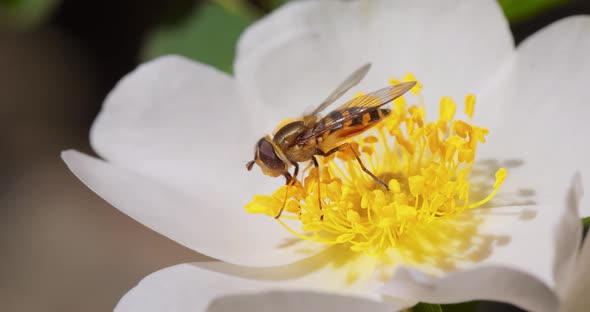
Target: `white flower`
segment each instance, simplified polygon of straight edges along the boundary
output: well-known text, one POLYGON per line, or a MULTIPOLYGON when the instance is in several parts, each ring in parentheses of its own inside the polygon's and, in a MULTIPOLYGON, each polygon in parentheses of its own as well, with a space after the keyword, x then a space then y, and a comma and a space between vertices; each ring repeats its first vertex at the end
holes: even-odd
POLYGON ((109 95, 91 131, 91 144, 102 160, 70 150, 61 155, 71 170, 89 187, 114 206, 150 228, 198 252, 220 260, 216 262, 183 264, 164 269, 145 278, 118 303, 117 311, 214 310, 237 304, 241 310, 259 311, 261 306, 289 309, 391 310, 408 306, 416 302, 456 302, 475 299, 503 300, 533 311, 556 311, 563 272, 570 267, 572 253, 564 252, 564 246, 572 246, 571 235, 562 235, 574 216, 565 199, 573 173, 590 174, 589 151, 584 141, 590 125, 584 118, 590 110, 586 83, 590 73, 590 17, 566 18, 538 32, 515 49, 506 21, 497 3, 490 1, 305 1, 289 3, 249 28, 239 42, 234 78, 209 67, 177 57, 164 57, 143 65, 123 79, 109 95), (477 225, 474 240, 466 240, 466 249, 485 246, 472 257, 437 265, 399 264, 392 278, 387 281, 365 274, 348 283, 351 272, 362 271, 362 261, 333 262, 339 251, 321 244, 303 247, 272 218, 246 214, 242 209, 255 193, 268 193, 284 181, 245 171, 244 162, 251 159, 254 142, 286 117, 295 117, 322 100, 343 77, 368 60, 373 63, 372 71, 356 90, 374 91, 390 78, 412 71, 424 85, 423 96, 428 111, 437 111, 433 105, 444 95, 460 99, 470 92, 478 95, 476 121, 490 130, 487 143, 478 149, 479 167, 507 166, 509 175, 493 208, 473 211, 483 222, 477 225))

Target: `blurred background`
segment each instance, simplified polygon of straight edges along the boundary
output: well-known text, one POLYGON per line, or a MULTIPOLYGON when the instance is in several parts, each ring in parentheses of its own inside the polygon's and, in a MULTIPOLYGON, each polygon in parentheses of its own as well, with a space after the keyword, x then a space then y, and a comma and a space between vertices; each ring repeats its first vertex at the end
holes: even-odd
MULTIPOLYGON (((288 0, 226 0, 206 1, 184 0, 103 1, 49 0, 0 0, 0 311, 110 311, 121 296, 147 274, 174 264, 197 260, 203 257, 145 228, 108 205, 90 191, 69 172, 59 158, 60 151, 71 147, 91 154, 87 134, 104 98, 117 81, 140 63, 163 54, 181 54, 231 73, 235 43, 242 29, 283 4, 288 0)), ((517 43, 545 25, 563 17, 576 14, 590 14, 590 0, 507 0, 500 2, 509 20, 517 43)), ((480 306, 480 311, 498 310, 498 306, 488 304, 480 306)))

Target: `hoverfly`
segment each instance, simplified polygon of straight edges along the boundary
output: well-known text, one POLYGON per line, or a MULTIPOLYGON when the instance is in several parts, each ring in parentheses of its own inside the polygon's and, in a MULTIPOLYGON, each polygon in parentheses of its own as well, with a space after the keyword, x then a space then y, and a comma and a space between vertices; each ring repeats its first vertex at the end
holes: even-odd
MULTIPOLYGON (((381 107, 404 94, 414 86, 416 81, 406 82, 393 86, 389 86, 348 101, 335 109, 321 119, 318 114, 339 98, 350 89, 358 84, 367 74, 371 65, 367 63, 355 71, 346 79, 315 109, 309 114, 304 115, 301 119, 287 124, 280 128, 272 138, 268 135, 262 138, 256 143, 254 159, 246 163, 246 169, 250 171, 255 163, 259 166, 264 174, 274 177, 284 176, 288 185, 293 185, 296 181, 299 169, 298 162, 306 162, 311 160, 317 169, 318 181, 320 177, 317 156, 328 156, 348 147, 352 152, 363 171, 369 175, 374 180, 388 189, 388 185, 367 169, 352 146, 345 140, 361 133, 372 127, 389 115, 391 111, 381 107), (295 168, 292 176, 289 171, 290 166, 295 168)), ((276 217, 279 218, 284 210, 285 202, 276 217)), ((318 182, 318 200, 321 208, 321 199, 319 195, 320 184, 318 182)))

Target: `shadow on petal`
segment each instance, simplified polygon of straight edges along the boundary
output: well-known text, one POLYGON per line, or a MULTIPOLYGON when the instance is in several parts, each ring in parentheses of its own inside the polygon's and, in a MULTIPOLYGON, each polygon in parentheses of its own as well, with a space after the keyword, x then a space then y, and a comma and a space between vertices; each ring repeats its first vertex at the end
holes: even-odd
POLYGON ((409 304, 403 306, 383 303, 365 299, 331 294, 326 294, 303 291, 272 291, 262 293, 231 295, 218 298, 212 301, 206 311, 211 312, 240 311, 277 311, 290 312, 313 311, 338 311, 342 312, 349 311, 356 311, 393 312, 411 305, 409 304))
MULTIPOLYGON (((486 260, 493 251, 494 246, 506 244, 510 242, 510 237, 502 235, 493 235, 480 233, 478 229, 483 222, 484 216, 480 213, 475 213, 467 211, 452 219, 436 221, 430 224, 428 229, 417 230, 411 235, 406 235, 398 242, 397 249, 405 265, 418 266, 434 274, 456 270, 461 263, 486 260)), ((387 273, 381 278, 388 279, 387 273)))
POLYGON ((193 263, 205 269, 223 273, 242 278, 277 282, 277 285, 302 286, 313 289, 324 290, 333 290, 347 292, 351 291, 355 293, 367 293, 377 262, 376 258, 360 253, 353 252, 342 246, 334 246, 318 254, 289 265, 261 268, 257 268, 233 265, 221 262, 193 263))

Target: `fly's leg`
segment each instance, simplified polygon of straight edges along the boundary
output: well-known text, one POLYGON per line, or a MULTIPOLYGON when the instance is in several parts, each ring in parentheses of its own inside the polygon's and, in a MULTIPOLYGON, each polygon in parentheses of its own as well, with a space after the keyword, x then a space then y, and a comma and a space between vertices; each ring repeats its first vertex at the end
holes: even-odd
POLYGON ((293 180, 292 180, 290 185, 293 185, 295 182, 296 181, 299 169, 299 167, 298 163, 294 162, 292 164, 294 167, 293 180))
POLYGON ((320 216, 320 221, 322 221, 324 217, 321 198, 321 191, 320 176, 321 178, 320 171, 320 167, 318 162, 315 156, 312 156, 313 163, 315 168, 316 168, 317 179, 318 191, 318 203, 321 215, 320 216))
POLYGON ((327 152, 323 153, 323 156, 328 156, 347 147, 351 150, 357 161, 361 167, 363 171, 373 178, 374 180, 383 186, 389 191, 389 188, 387 184, 376 176, 369 170, 367 169, 359 157, 356 152, 348 142, 340 145, 332 149, 327 152))
MULTIPOLYGON (((299 169, 298 163, 295 162, 291 164, 295 167, 293 176, 288 172, 289 171, 285 172, 284 176, 286 180, 286 185, 291 186, 295 184, 297 177, 299 169)), ((285 208, 288 197, 288 195, 289 187, 287 187, 285 193, 285 197, 282 205, 281 208, 278 213, 274 218, 276 219, 280 218, 281 215, 285 208)))

